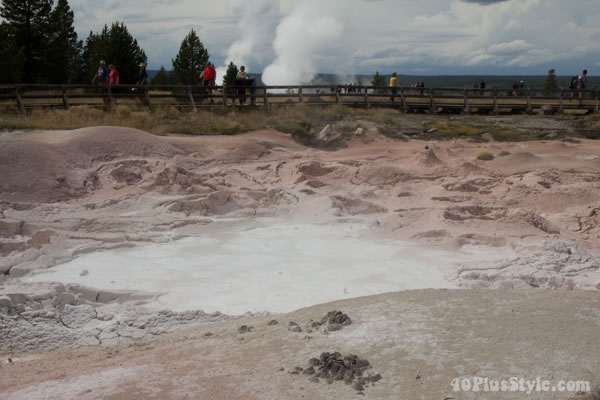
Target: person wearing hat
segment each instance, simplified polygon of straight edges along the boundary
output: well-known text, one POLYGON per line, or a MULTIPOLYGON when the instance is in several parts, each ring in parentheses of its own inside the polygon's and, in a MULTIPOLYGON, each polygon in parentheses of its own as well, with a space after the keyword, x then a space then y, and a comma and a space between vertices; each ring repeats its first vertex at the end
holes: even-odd
MULTIPOLYGON (((98 93, 104 95, 106 91, 106 85, 108 84, 110 71, 106 66, 104 60, 100 60, 98 69, 95 75, 92 80, 92 83, 98 85, 98 93)), ((109 100, 105 95, 103 99, 105 104, 108 104, 109 100)))
POLYGON ((138 81, 137 79, 136 85, 142 86, 146 84, 148 79, 148 77, 146 69, 146 63, 142 61, 139 65, 140 69, 138 76, 138 81))
POLYGON ((110 71, 109 70, 106 66, 104 60, 100 60, 99 65, 99 66, 95 75, 92 80, 92 83, 95 84, 102 85, 107 83, 108 81, 110 71))

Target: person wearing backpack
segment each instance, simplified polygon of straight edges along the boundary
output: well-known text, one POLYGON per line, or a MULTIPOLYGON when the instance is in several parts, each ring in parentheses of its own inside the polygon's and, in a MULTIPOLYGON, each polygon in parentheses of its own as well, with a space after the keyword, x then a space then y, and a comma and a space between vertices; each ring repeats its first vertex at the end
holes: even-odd
POLYGON ((574 75, 571 80, 570 83, 569 88, 571 91, 571 98, 573 98, 578 88, 579 82, 579 77, 578 75, 574 75))

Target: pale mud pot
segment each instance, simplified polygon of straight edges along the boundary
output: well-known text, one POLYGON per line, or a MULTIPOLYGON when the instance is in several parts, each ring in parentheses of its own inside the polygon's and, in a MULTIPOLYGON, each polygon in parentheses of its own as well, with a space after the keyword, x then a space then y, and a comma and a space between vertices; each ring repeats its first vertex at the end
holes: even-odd
POLYGON ((510 143, 493 142, 393 140, 367 125, 359 135, 345 135, 335 150, 307 147, 278 131, 261 131, 226 137, 159 137, 130 128, 98 127, 70 131, 0 133, 0 386, 3 399, 289 399, 370 398, 374 399, 593 398, 583 387, 576 391, 487 392, 457 391, 452 382, 478 376, 496 380, 516 378, 590 382, 590 390, 600 383, 600 142, 588 140, 556 140, 510 143), (483 147, 497 156, 489 162, 476 159, 483 147))

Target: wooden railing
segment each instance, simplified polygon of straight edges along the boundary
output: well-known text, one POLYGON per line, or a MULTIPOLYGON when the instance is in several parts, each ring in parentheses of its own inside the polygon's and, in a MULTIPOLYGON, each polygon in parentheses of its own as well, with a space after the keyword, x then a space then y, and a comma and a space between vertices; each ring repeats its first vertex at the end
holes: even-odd
POLYGON ((538 88, 515 89, 400 88, 363 86, 327 85, 228 87, 219 86, 211 87, 184 85, 150 85, 146 86, 124 85, 103 86, 93 85, 0 85, 0 109, 15 110, 23 113, 36 108, 60 108, 67 109, 78 106, 109 108, 119 104, 139 105, 150 108, 170 106, 193 111, 200 109, 220 109, 225 111, 241 107, 251 107, 269 110, 275 107, 286 107, 300 104, 322 106, 338 104, 356 107, 391 107, 405 112, 420 111, 435 113, 439 112, 484 113, 532 113, 541 111, 549 113, 562 113, 568 110, 599 113, 598 94, 596 89, 576 91, 562 89, 550 94, 538 88))

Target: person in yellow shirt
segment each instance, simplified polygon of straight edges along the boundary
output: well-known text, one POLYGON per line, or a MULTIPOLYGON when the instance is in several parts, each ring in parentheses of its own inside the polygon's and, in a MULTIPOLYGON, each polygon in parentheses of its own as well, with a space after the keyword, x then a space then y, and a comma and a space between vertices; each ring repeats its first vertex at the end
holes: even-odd
MULTIPOLYGON (((394 71, 390 80, 390 88, 392 88, 391 91, 392 96, 394 96, 397 94, 397 88, 398 86, 397 73, 395 72, 394 71)), ((395 100, 393 99, 395 98, 391 97, 392 101, 395 100)))

